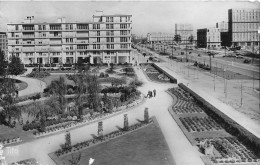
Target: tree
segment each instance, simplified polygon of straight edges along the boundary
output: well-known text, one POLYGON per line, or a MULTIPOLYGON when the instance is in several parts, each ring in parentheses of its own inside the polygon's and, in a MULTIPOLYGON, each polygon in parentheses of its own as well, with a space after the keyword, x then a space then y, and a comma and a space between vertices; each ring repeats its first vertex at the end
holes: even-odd
POLYGON ((8 66, 9 73, 12 75, 17 75, 21 74, 24 70, 24 67, 19 57, 12 55, 10 61, 10 62, 8 66))
POLYGON ((149 121, 149 115, 148 108, 145 108, 144 113, 144 120, 147 124, 149 121))
POLYGON ((128 118, 127 114, 124 114, 124 129, 126 132, 129 128, 128 118))
POLYGON ((181 40, 181 36, 178 34, 177 33, 174 37, 174 42, 175 40, 178 44, 181 40))
POLYGON ((6 75, 4 75, 1 82, 0 83, 0 105, 3 109, 0 113, 1 113, 1 117, 2 116, 9 122, 6 124, 11 125, 11 121, 12 117, 17 118, 15 119, 20 118, 21 114, 21 113, 20 109, 16 107, 15 102, 16 96, 16 92, 17 90, 13 81, 11 81, 13 80, 4 76, 6 75))
POLYGON ((191 35, 188 37, 188 41, 191 43, 193 43, 194 37, 195 36, 191 35))
POLYGON ((70 150, 72 148, 71 143, 71 137, 70 132, 67 132, 65 136, 65 148, 70 150))
POLYGON ((100 82, 99 84, 98 79, 96 75, 91 75, 87 74, 86 77, 86 79, 84 80, 87 84, 87 99, 89 103, 90 107, 91 108, 95 111, 99 111, 101 110, 100 105, 101 99, 99 95, 100 90, 101 92, 100 82))
POLYGON ((0 48, 0 76, 3 76, 5 74, 6 70, 5 68, 7 67, 7 60, 6 62, 4 51, 3 52, 0 48))

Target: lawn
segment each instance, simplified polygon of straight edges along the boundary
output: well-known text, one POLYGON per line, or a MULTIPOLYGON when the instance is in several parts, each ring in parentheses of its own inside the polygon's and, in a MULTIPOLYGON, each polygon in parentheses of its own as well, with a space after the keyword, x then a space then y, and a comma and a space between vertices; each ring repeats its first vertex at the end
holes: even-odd
MULTIPOLYGON (((81 151, 81 159, 79 163, 81 165, 86 164, 90 158, 95 159, 93 164, 120 165, 129 164, 142 165, 175 165, 175 162, 169 150, 169 149, 160 129, 157 124, 153 123, 143 128, 126 135, 116 138, 112 140, 89 148, 85 150, 81 151)), ((69 164, 69 160, 71 160, 71 155, 67 155, 69 156, 62 157, 55 161, 59 164, 69 164)))

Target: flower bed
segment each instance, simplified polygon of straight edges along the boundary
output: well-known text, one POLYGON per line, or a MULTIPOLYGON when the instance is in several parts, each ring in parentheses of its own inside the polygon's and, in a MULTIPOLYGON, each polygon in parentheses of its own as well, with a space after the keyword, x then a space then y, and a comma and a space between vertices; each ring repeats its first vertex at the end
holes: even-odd
POLYGON ((28 159, 16 162, 11 164, 12 165, 18 165, 16 164, 23 165, 38 165, 39 163, 35 160, 37 159, 32 158, 30 159, 28 159))
POLYGON ((211 131, 215 131, 222 130, 221 126, 214 121, 214 120, 209 117, 197 118, 199 117, 188 117, 182 118, 181 116, 180 120, 184 126, 188 131, 189 132, 194 132, 211 131))
POLYGON ((101 119, 105 117, 108 117, 117 113, 119 113, 123 110, 129 108, 130 108, 140 103, 143 99, 143 97, 141 97, 141 99, 134 101, 133 102, 126 105, 120 107, 114 108, 112 113, 104 113, 102 114, 98 113, 94 113, 92 116, 88 115, 83 116, 83 120, 81 121, 71 121, 71 122, 59 125, 50 127, 47 127, 45 131, 44 132, 34 131, 33 135, 34 134, 37 137, 45 136, 51 134, 65 130, 71 128, 78 126, 80 126, 90 122, 94 122, 101 119))
MULTIPOLYGON (((208 139, 209 141, 220 154, 222 156, 218 157, 212 157, 211 159, 212 163, 218 164, 221 163, 231 163, 229 164, 236 163, 247 163, 251 164, 253 162, 260 162, 260 158, 258 157, 253 153, 245 146, 235 138, 233 137, 222 137, 220 138, 214 138, 208 139)), ((204 139, 200 138, 202 139, 197 139, 198 143, 204 139)))
POLYGON ((60 149, 56 151, 55 150, 55 155, 59 157, 64 155, 69 154, 73 152, 88 148, 89 147, 93 146, 93 145, 101 143, 123 135, 130 132, 145 126, 152 123, 153 122, 151 118, 148 123, 142 122, 143 123, 139 123, 129 126, 129 127, 127 131, 123 130, 118 130, 102 136, 103 137, 96 138, 89 140, 78 143, 74 145, 69 149, 60 149))
POLYGON ((0 144, 1 142, 4 146, 5 145, 16 143, 21 142, 21 141, 20 137, 15 137, 15 138, 1 139, 0 140, 0 144))

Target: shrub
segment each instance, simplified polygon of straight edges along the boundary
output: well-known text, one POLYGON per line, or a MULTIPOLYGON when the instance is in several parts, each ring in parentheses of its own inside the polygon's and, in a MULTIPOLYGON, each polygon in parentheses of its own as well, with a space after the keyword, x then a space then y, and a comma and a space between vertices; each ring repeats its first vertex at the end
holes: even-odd
POLYGON ((104 78, 105 76, 105 75, 102 71, 99 76, 100 78, 104 78))
POLYGON ((106 73, 105 75, 104 73, 104 77, 108 77, 110 76, 106 73))

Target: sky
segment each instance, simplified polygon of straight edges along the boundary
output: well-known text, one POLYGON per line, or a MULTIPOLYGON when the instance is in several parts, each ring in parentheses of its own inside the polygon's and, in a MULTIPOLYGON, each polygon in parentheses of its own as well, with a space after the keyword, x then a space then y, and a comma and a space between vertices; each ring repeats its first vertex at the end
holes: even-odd
POLYGON ((65 17, 67 22, 72 21, 84 22, 92 21, 92 17, 96 10, 101 10, 105 14, 128 14, 132 15, 132 24, 133 34, 146 36, 147 33, 155 32, 172 33, 174 32, 174 23, 188 23, 193 25, 194 29, 211 27, 215 27, 216 22, 227 21, 228 19, 228 9, 235 8, 260 9, 260 0, 254 2, 244 1, 206 0, 196 1, 197 0, 189 1, 143 1, 126 1, 122 0, 118 1, 46 1, 37 1, 33 0, 29 1, 6 1, 0 0, 0 31, 6 31, 6 23, 20 23, 28 16, 34 16, 36 22, 56 22, 58 18, 65 17))

